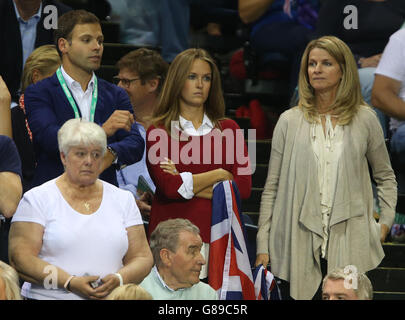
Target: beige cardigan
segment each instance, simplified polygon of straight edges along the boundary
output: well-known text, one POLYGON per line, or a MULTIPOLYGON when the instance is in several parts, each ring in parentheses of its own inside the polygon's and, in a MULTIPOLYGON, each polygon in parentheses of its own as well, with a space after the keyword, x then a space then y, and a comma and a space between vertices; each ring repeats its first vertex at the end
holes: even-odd
MULTIPOLYGON (((310 125, 305 119, 301 110, 296 107, 283 113, 280 117, 273 134, 272 147, 267 180, 262 194, 257 242, 257 254, 266 253, 270 254, 271 271, 275 276, 290 282, 290 295, 295 299, 312 299, 321 282, 320 255, 322 240, 322 222, 320 204, 320 195, 315 156, 311 146, 310 125)), ((350 124, 343 126, 344 134, 343 150, 338 165, 339 171, 335 199, 331 212, 328 251, 328 272, 337 267, 343 267, 350 264, 354 265, 363 272, 376 268, 385 256, 380 241, 380 226, 373 217, 373 196, 368 164, 372 167, 374 181, 376 181, 381 212, 380 222, 391 228, 394 219, 397 194, 397 185, 386 148, 382 130, 374 111, 368 107, 361 107, 350 124)))

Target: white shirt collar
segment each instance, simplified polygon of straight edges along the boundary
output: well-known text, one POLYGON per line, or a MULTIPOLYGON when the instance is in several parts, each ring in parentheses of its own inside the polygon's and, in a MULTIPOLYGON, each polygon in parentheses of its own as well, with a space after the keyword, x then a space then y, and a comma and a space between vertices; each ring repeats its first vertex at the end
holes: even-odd
MULTIPOLYGON (((71 91, 78 90, 79 88, 83 91, 79 82, 75 80, 67 74, 62 65, 61 67, 61 71, 66 83, 68 87, 71 91)), ((94 71, 91 79, 89 83, 86 91, 88 91, 90 89, 92 91, 94 84, 94 82, 95 76, 94 71)))
MULTIPOLYGON (((169 291, 173 292, 178 291, 176 290, 175 290, 169 287, 165 282, 160 275, 156 266, 156 264, 152 269, 153 273, 154 271, 156 275, 159 280, 164 288, 168 289, 169 291)), ((177 289, 180 290, 185 290, 180 288, 181 289, 177 289)))
POLYGON ((180 115, 179 118, 179 122, 181 127, 187 134, 195 136, 200 136, 209 133, 214 127, 213 123, 212 122, 204 112, 204 114, 201 126, 198 128, 196 130, 192 122, 192 121, 187 120, 180 115))

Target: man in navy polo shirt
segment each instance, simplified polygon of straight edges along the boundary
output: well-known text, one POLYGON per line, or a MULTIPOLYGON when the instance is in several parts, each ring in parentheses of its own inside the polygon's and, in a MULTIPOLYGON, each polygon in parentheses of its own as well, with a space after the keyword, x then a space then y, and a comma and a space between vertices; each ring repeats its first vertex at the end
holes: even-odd
POLYGON ((22 195, 21 170, 21 163, 17 149, 12 139, 4 135, 0 135, 0 260, 8 263, 8 237, 11 218, 15 212, 22 195))

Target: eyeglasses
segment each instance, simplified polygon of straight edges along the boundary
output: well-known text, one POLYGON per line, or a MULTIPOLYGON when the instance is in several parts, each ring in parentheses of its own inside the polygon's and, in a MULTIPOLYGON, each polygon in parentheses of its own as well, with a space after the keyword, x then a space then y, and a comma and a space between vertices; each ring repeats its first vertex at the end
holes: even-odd
POLYGON ((124 87, 129 88, 129 87, 133 81, 140 80, 142 79, 138 78, 130 79, 123 78, 119 78, 118 76, 114 76, 116 77, 113 77, 114 83, 117 85, 121 82, 124 87))

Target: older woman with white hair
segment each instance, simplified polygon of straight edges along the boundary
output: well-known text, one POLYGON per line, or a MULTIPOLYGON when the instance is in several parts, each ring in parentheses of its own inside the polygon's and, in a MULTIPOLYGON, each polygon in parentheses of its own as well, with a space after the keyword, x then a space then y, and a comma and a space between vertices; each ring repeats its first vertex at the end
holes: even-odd
POLYGON ((70 119, 62 126, 58 133, 58 141, 61 159, 65 169, 62 175, 27 192, 21 201, 13 218, 10 233, 10 262, 25 282, 22 288, 22 295, 29 299, 100 299, 106 297, 113 289, 125 283, 140 283, 149 272, 153 264, 153 259, 146 238, 140 212, 131 193, 98 179, 101 169, 102 159, 106 149, 106 136, 104 130, 96 124, 78 119, 70 119))

